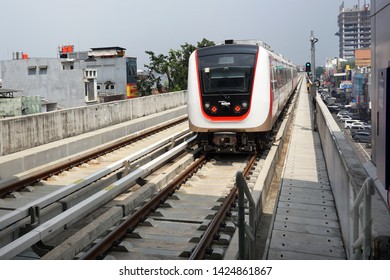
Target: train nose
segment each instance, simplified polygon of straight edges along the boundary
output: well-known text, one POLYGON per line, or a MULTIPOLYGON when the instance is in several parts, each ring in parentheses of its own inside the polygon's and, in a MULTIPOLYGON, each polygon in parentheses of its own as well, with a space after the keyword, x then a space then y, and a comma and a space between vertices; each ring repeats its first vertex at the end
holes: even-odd
POLYGON ((221 111, 223 114, 229 114, 230 112, 230 107, 228 106, 222 106, 221 111))

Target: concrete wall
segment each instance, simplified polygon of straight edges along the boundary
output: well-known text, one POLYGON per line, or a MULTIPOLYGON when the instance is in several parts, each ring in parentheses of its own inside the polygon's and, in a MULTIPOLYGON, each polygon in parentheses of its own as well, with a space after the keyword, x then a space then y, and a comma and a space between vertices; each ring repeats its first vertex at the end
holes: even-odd
POLYGON ((173 108, 186 104, 186 91, 176 92, 113 102, 56 111, 52 112, 19 117, 9 118, 0 120, 0 156, 13 153, 66 138, 78 135, 113 125, 173 108))
MULTIPOLYGON (((346 253, 350 253, 352 234, 351 230, 352 226, 352 217, 350 213, 353 203, 365 180, 369 176, 342 132, 331 114, 321 98, 317 97, 317 122, 323 151, 327 167, 329 177, 336 204, 337 212, 339 217, 346 253)), ((376 190, 376 192, 372 199, 373 237, 373 243, 374 253, 376 257, 384 254, 384 243, 378 240, 389 240, 390 232, 390 217, 385 202, 376 190)))

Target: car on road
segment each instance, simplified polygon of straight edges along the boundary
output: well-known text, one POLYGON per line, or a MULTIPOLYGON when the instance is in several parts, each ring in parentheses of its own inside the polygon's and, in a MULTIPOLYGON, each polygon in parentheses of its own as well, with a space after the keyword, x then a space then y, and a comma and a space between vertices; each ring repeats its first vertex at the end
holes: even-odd
POLYGON ((356 132, 360 131, 371 132, 371 126, 368 126, 360 124, 354 124, 350 127, 350 131, 352 138, 356 132))
POLYGON ((348 115, 346 115, 339 118, 340 123, 341 122, 345 122, 347 120, 352 120, 352 117, 348 115))
POLYGON ((338 107, 340 106, 334 105, 331 105, 327 106, 330 112, 338 112, 340 108, 338 107))
POLYGON ((359 131, 355 133, 352 138, 357 142, 366 143, 371 143, 371 132, 363 131, 359 131))
POLYGON ((348 119, 344 121, 344 128, 346 129, 350 129, 351 126, 355 123, 359 122, 359 120, 355 119, 348 119))
POLYGON ((353 124, 353 125, 358 124, 365 125, 366 126, 370 126, 370 124, 366 122, 359 120, 354 123, 353 124))
POLYGON ((336 118, 339 119, 343 116, 348 115, 349 115, 349 112, 344 110, 341 110, 337 113, 336 118))

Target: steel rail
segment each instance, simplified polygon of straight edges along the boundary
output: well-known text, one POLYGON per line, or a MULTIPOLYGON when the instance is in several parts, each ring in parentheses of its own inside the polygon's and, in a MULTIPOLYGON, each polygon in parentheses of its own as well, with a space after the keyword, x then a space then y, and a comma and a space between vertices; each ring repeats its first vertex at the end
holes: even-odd
POLYGON ((128 233, 133 231, 140 222, 144 221, 149 214, 159 207, 160 204, 164 202, 167 198, 173 194, 180 185, 184 182, 195 172, 203 165, 206 160, 206 156, 202 155, 184 172, 175 179, 167 186, 140 208, 132 215, 128 219, 123 222, 106 236, 98 243, 86 252, 80 259, 84 260, 91 259, 95 259, 101 256, 128 233))
MULTIPOLYGON (((215 238, 215 237, 221 226, 221 225, 225 219, 226 215, 230 209, 233 204, 236 197, 237 191, 238 190, 236 186, 234 186, 223 202, 219 209, 198 243, 192 252, 189 258, 191 260, 199 260, 203 259, 215 238)), ((255 162, 257 157, 256 153, 250 159, 243 172, 244 177, 247 177, 255 162)))
POLYGON ((59 163, 55 165, 50 168, 44 168, 24 178, 17 178, 0 183, 0 197, 4 196, 11 192, 19 190, 27 186, 32 185, 42 180, 50 177, 61 172, 70 168, 70 167, 77 166, 90 160, 106 154, 112 151, 129 144, 130 142, 137 141, 149 135, 165 129, 170 126, 172 126, 182 122, 188 118, 186 117, 182 117, 172 122, 167 124, 163 126, 153 128, 143 133, 138 134, 133 136, 127 137, 119 141, 112 145, 101 148, 97 151, 95 150, 73 158, 64 162, 59 163))
POLYGON ((40 225, 24 235, 10 243, 0 249, 0 259, 10 259, 14 257, 39 241, 45 238, 74 219, 80 217, 81 213, 86 213, 98 205, 106 202, 124 191, 139 178, 148 175, 156 168, 160 166, 165 162, 176 156, 187 148, 189 143, 193 142, 197 136, 193 136, 164 154, 146 164, 118 180, 118 181, 103 189, 81 202, 63 212, 54 218, 40 225))
POLYGON ((55 191, 41 197, 22 206, 17 208, 10 212, 0 217, 0 230, 2 230, 6 227, 18 221, 31 215, 30 213, 30 209, 41 209, 84 187, 121 168, 125 162, 130 161, 130 162, 138 159, 158 148, 169 143, 174 139, 180 138, 188 134, 188 130, 184 130, 159 141, 150 146, 136 152, 99 170, 96 172, 63 187, 55 191))

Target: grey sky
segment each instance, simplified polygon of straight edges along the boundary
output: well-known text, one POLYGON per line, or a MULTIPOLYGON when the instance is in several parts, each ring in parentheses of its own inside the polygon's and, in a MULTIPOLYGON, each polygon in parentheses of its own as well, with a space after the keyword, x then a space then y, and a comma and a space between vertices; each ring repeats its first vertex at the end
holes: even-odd
MULTIPOLYGON (((138 57, 138 69, 149 63, 145 50, 150 50, 156 53, 167 53, 169 49, 179 49, 181 44, 186 42, 194 44, 204 38, 217 42, 226 39, 259 39, 270 45, 275 51, 284 55, 298 65, 310 60, 310 31, 313 30, 319 41, 316 45, 317 55, 317 65, 323 65, 326 57, 334 57, 338 55, 338 38, 334 35, 337 31, 337 17, 342 0, 200 0, 193 1, 177 0, 112 0, 0 0, 0 24, 1 28, 0 47, 0 60, 11 59, 13 51, 23 51, 31 57, 56 57, 59 45, 73 44, 77 50, 88 50, 93 47, 119 46, 127 49, 126 55, 138 57)), ((345 0, 345 6, 350 7, 357 4, 358 0, 345 0)), ((361 5, 365 2, 361 0, 361 5)))

